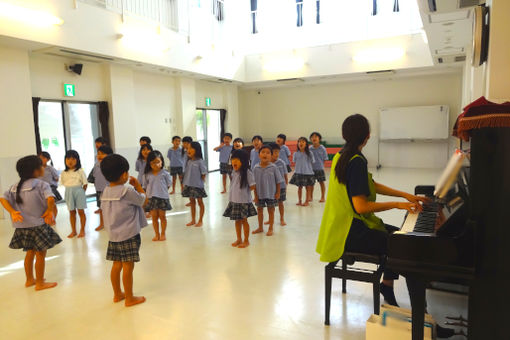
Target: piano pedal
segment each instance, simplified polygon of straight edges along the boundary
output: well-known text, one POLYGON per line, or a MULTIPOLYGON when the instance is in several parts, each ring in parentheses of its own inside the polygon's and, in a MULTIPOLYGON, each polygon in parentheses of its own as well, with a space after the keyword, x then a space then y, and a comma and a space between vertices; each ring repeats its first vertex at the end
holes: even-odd
POLYGON ((469 325, 465 322, 461 321, 457 322, 452 322, 448 321, 443 324, 450 326, 455 326, 467 328, 468 326, 469 325))
POLYGON ((446 319, 455 321, 466 322, 466 324, 468 320, 461 315, 457 316, 459 317, 446 316, 446 319))
POLYGON ((466 338, 468 338, 468 335, 466 331, 465 333, 463 329, 459 330, 461 331, 456 331, 454 335, 457 335, 462 336, 466 338))

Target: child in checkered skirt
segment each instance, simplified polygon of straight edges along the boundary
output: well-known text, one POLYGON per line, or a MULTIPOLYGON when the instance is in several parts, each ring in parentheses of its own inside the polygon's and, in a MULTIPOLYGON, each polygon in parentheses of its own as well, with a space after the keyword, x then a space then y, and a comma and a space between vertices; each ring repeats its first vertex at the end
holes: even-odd
POLYGON ((181 196, 190 198, 191 214, 191 221, 185 225, 190 226, 201 227, 203 224, 203 218, 205 210, 203 198, 208 196, 207 195, 204 188, 204 184, 207 171, 204 161, 203 160, 201 144, 197 142, 191 142, 187 150, 188 160, 185 166, 185 170, 183 182, 184 188, 181 196), (198 223, 196 220, 196 207, 197 201, 200 210, 198 223))
POLYGON ((9 246, 13 249, 23 249, 26 253, 24 264, 26 277, 25 287, 35 286, 35 290, 41 290, 55 287, 58 283, 45 281, 44 274, 46 251, 62 241, 57 233, 49 226, 55 224, 56 208, 54 195, 49 184, 39 178, 45 174, 41 159, 35 155, 24 157, 17 161, 16 169, 20 177, 20 181, 8 189, 0 199, 1 204, 10 214, 15 231, 9 246), (34 263, 35 257, 35 279, 33 274, 34 263))
POLYGON ((304 137, 300 137, 298 140, 298 151, 293 154, 293 161, 295 164, 295 171, 289 183, 298 186, 298 206, 308 206, 311 198, 312 189, 315 183, 314 173, 313 171, 312 164, 314 161, 314 155, 309 151, 308 140, 304 137), (302 200, 302 188, 306 187, 306 198, 304 202, 302 200))
POLYGON ((109 237, 106 259, 113 262, 110 278, 114 293, 113 302, 119 302, 125 299, 125 306, 128 307, 145 302, 145 297, 133 295, 133 272, 135 263, 140 261, 139 252, 141 241, 140 233, 142 228, 148 226, 142 206, 146 203, 146 196, 139 181, 135 178, 129 176, 129 163, 122 155, 112 154, 104 158, 99 166, 105 178, 110 182, 101 195, 101 208, 103 212, 105 229, 109 237), (121 286, 121 274, 122 270, 122 281, 124 288, 124 293, 121 286), (129 181, 130 186, 125 185, 129 181))
POLYGON ((220 174, 222 175, 223 189, 222 194, 227 192, 226 191, 227 176, 231 177, 232 169, 231 165, 229 162, 230 155, 233 149, 231 142, 233 137, 231 133, 224 133, 223 142, 217 147, 213 150, 220 153, 219 157, 220 165, 220 174))
POLYGON ((276 166, 271 162, 272 156, 272 148, 268 145, 264 145, 260 148, 259 153, 260 161, 253 169, 256 185, 255 198, 255 202, 257 206, 258 216, 259 228, 253 231, 254 234, 263 232, 263 211, 264 207, 267 207, 269 218, 269 227, 266 236, 272 236, 273 234, 274 213, 280 197, 280 188, 284 180, 276 166))
POLYGON ((252 216, 256 216, 257 212, 252 203, 251 191, 256 189, 254 175, 249 169, 249 157, 248 153, 242 150, 235 150, 232 154, 231 162, 233 169, 229 194, 229 203, 223 215, 235 221, 237 240, 231 246, 245 249, 249 244, 250 227, 247 219, 252 216), (242 239, 242 230, 244 233, 244 242, 242 239))

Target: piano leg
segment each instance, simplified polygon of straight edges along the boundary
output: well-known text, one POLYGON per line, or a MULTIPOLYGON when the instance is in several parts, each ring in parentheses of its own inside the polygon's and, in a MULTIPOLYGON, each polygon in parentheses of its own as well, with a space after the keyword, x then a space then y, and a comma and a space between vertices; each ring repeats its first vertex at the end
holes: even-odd
POLYGON ((407 277, 406 279, 409 292, 410 296, 410 300, 412 309, 412 340, 424 340, 424 323, 426 303, 425 299, 426 295, 426 284, 424 280, 412 278, 407 277))
POLYGON ((334 269, 334 265, 332 266, 331 267, 331 263, 325 266, 325 325, 330 325, 330 309, 331 299, 332 279, 332 270, 334 269))

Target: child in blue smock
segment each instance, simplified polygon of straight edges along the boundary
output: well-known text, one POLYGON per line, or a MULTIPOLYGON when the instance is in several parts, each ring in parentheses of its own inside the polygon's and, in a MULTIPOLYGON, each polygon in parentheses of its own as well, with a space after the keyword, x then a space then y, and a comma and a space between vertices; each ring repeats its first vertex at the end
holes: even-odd
POLYGON ((175 187, 177 180, 178 176, 181 184, 181 193, 184 185, 182 183, 183 179, 184 157, 183 149, 180 146, 181 142, 181 138, 178 136, 174 136, 172 139, 172 147, 168 149, 167 156, 170 162, 170 174, 172 178, 172 190, 170 194, 175 194, 175 187))
POLYGON ((50 225, 55 225, 56 208, 54 195, 49 184, 39 179, 44 173, 41 159, 35 155, 20 158, 17 162, 16 169, 20 177, 20 181, 9 188, 0 199, 2 206, 9 212, 15 231, 10 243, 9 247, 13 249, 23 249, 26 253, 24 264, 26 277, 25 287, 35 286, 35 290, 41 290, 55 287, 58 283, 45 281, 44 275, 46 251, 62 241, 50 225), (35 257, 35 279, 33 270, 34 266, 35 257))
POLYGON ((245 249, 249 244, 250 227, 247 219, 252 216, 256 216, 257 212, 252 203, 251 191, 255 189, 255 181, 253 173, 249 169, 249 156, 244 150, 235 150, 232 154, 231 162, 233 169, 229 194, 229 203, 223 215, 235 221, 237 240, 231 246, 245 249), (244 233, 244 242, 242 238, 242 230, 244 233))
POLYGON ((57 202, 63 199, 58 190, 59 174, 57 170, 54 168, 51 156, 47 151, 43 151, 39 153, 40 160, 41 159, 44 170, 44 174, 40 179, 48 183, 52 189, 55 196, 55 201, 57 202))
POLYGON ((250 166, 252 170, 254 169, 255 165, 256 165, 260 162, 259 153, 260 150, 263 144, 263 140, 261 136, 260 135, 256 135, 252 138, 252 142, 253 148, 250 152, 250 166))
POLYGON ((272 151, 271 147, 267 145, 263 145, 260 149, 260 163, 256 165, 253 170, 256 184, 255 198, 255 202, 257 206, 258 216, 259 228, 252 232, 255 234, 263 232, 263 211, 264 207, 267 207, 269 218, 269 228, 266 234, 268 236, 272 236, 273 234, 274 212, 280 196, 280 188, 284 180, 276 166, 271 162, 272 156, 272 151))
POLYGON ((125 158, 117 154, 112 154, 103 159, 100 165, 102 173, 110 183, 104 190, 101 197, 101 205, 104 217, 105 230, 107 231, 109 239, 106 258, 108 260, 113 261, 110 278, 114 293, 113 302, 119 302, 125 299, 125 306, 128 307, 145 302, 145 297, 133 295, 133 277, 134 263, 140 261, 139 252, 141 241, 140 233, 142 228, 148 225, 142 207, 145 203, 146 199, 143 189, 137 179, 128 175, 129 163, 125 158), (124 288, 124 293, 121 287, 121 274, 122 270, 122 280, 124 288), (124 185, 129 181, 130 186, 124 185))
POLYGON ((169 173, 164 168, 164 160, 163 156, 158 150, 154 150, 148 155, 146 168, 143 178, 143 185, 146 189, 146 193, 148 201, 146 208, 151 214, 153 227, 155 232, 155 237, 151 240, 156 241, 162 241, 166 240, 166 229, 167 225, 166 212, 172 209, 169 198, 168 190, 172 185, 172 180, 169 173), (161 223, 161 231, 160 233, 159 226, 161 223))
POLYGON ((315 182, 314 174, 312 164, 315 160, 313 155, 310 151, 308 145, 308 140, 304 137, 300 137, 298 140, 298 151, 293 154, 293 161, 295 164, 295 169, 294 174, 289 183, 298 186, 298 206, 308 206, 311 199, 311 194, 313 186, 315 182), (302 200, 302 188, 306 186, 306 198, 303 204, 302 200))
MULTIPOLYGON (((286 191, 288 183, 288 171, 287 166, 283 160, 279 157, 280 151, 280 146, 276 143, 271 143, 270 145, 272 149, 272 160, 273 164, 277 167, 281 175, 284 179, 284 183, 281 183, 280 190, 280 196, 278 200, 278 205, 280 217, 280 225, 285 227, 286 223, 284 217, 284 203, 286 200, 286 191)), ((269 224, 268 220, 265 224, 269 224)))
MULTIPOLYGON (((325 202, 325 190, 326 192, 325 184, 326 178, 324 170, 324 162, 329 159, 327 151, 325 147, 320 144, 322 139, 321 134, 317 132, 313 132, 310 137, 312 144, 309 148, 314 157, 314 161, 312 164, 312 168, 314 173, 314 177, 317 182, 319 182, 321 190, 321 199, 318 201, 322 203, 325 202)), ((312 200, 313 198, 313 187, 312 189, 312 200)))
POLYGON ((232 140, 232 133, 225 133, 223 137, 223 143, 218 146, 213 150, 220 153, 219 157, 220 165, 220 174, 222 175, 223 191, 220 193, 226 193, 226 188, 227 178, 232 172, 232 168, 229 162, 230 155, 232 151, 233 147, 231 144, 232 140))
POLYGON ((181 196, 190 198, 191 216, 191 221, 185 225, 190 226, 201 227, 203 224, 203 218, 205 210, 203 198, 208 196, 207 195, 204 189, 204 183, 207 172, 207 169, 203 160, 201 144, 197 142, 191 142, 187 151, 188 159, 185 169, 183 184, 184 184, 184 189, 181 196), (197 201, 200 209, 198 222, 196 222, 196 205, 197 201))
POLYGON ((98 208, 98 213, 100 217, 100 222, 99 226, 94 229, 97 231, 104 229, 104 224, 102 212, 101 207, 101 194, 105 187, 109 185, 108 181, 106 179, 102 173, 100 168, 100 164, 103 159, 108 155, 113 154, 113 150, 108 145, 102 145, 97 148, 97 161, 94 166, 88 178, 88 181, 94 184, 96 192, 96 204, 98 208))
POLYGON ((290 164, 290 160, 291 152, 289 148, 285 145, 286 141, 287 138, 285 134, 279 134, 276 139, 276 144, 278 144, 280 148, 279 157, 279 158, 283 160, 286 165, 288 174, 289 173, 293 171, 292 170, 290 164))

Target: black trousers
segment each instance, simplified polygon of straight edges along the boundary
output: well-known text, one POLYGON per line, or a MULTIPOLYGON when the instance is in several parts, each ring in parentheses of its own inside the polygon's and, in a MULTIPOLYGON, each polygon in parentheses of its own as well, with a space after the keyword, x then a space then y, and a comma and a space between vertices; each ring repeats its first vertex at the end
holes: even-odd
MULTIPOLYGON (((385 224, 385 227, 388 232, 386 233, 382 231, 374 230, 369 228, 359 220, 356 220, 351 226, 345 245, 345 251, 379 255, 387 255, 387 246, 389 234, 399 230, 399 229, 393 226, 385 224)), ((383 280, 393 280, 398 279, 399 275, 388 269, 384 269, 383 280)))

